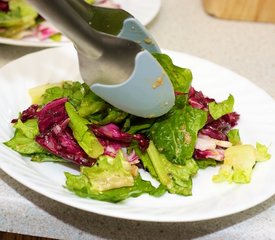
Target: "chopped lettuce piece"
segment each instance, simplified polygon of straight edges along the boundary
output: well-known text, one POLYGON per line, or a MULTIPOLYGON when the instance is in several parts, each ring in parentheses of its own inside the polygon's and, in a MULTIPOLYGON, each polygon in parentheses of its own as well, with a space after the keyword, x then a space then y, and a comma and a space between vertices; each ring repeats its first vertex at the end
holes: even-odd
POLYGON ((19 121, 13 126, 16 128, 14 136, 8 141, 3 143, 7 146, 11 148, 19 153, 24 155, 28 155, 36 153, 45 153, 45 150, 35 141, 35 137, 38 133, 38 124, 37 119, 30 119, 23 123, 21 120, 17 120, 19 121))
POLYGON ((100 125, 104 125, 110 123, 119 123, 123 121, 129 114, 119 109, 112 106, 111 106, 106 110, 105 111, 103 116, 102 114, 102 119, 98 122, 100 125))
POLYGON ((139 175, 135 178, 134 185, 129 187, 125 187, 117 188, 101 192, 95 192, 90 189, 90 183, 88 179, 85 175, 73 175, 65 171, 66 181, 66 187, 77 195, 81 197, 85 197, 103 201, 114 202, 114 203, 119 202, 131 197, 137 197, 142 194, 147 193, 153 196, 158 197, 164 193, 162 184, 159 188, 153 187, 151 183, 142 179, 139 175))
POLYGON ((239 145, 241 144, 241 140, 240 136, 239 131, 238 129, 230 129, 232 130, 228 131, 227 135, 228 139, 232 144, 233 145, 239 145))
POLYGON ((210 167, 214 167, 218 164, 217 163, 215 159, 208 158, 210 159, 197 159, 196 162, 200 170, 201 169, 207 169, 205 168, 212 166, 210 167))
POLYGON ((79 107, 78 112, 81 117, 86 117, 95 113, 105 110, 108 106, 108 104, 102 99, 93 93, 90 89, 86 84, 84 84, 85 94, 81 102, 79 107))
POLYGON ((61 98, 65 97, 69 99, 70 101, 75 107, 80 105, 81 101, 83 98, 85 93, 85 89, 84 85, 79 82, 77 82, 65 81, 61 83, 61 86, 54 86, 50 88, 46 89, 45 93, 42 96, 42 104, 46 104, 54 100, 54 99, 61 98))
POLYGON ((192 195, 192 177, 197 173, 198 169, 197 165, 193 159, 189 159, 184 166, 171 163, 164 155, 159 153, 151 140, 150 144, 147 150, 149 156, 156 173, 161 184, 165 186, 170 193, 178 194, 187 196, 192 195))
POLYGON ((50 153, 44 152, 46 153, 35 153, 31 155, 31 161, 38 162, 54 162, 67 163, 68 161, 60 157, 54 155, 50 153))
POLYGON ((179 67, 179 66, 174 65, 171 58, 167 55, 166 54, 154 53, 153 55, 161 65, 167 74, 173 85, 175 92, 188 93, 189 90, 191 85, 192 79, 192 72, 188 69, 179 67))
POLYGON ((88 178, 91 185, 90 188, 91 191, 98 192, 104 191, 116 188, 134 186, 134 177, 131 172, 136 172, 136 170, 132 168, 137 168, 134 164, 133 166, 124 158, 122 151, 119 151, 115 158, 110 157, 105 155, 99 157, 96 164, 92 167, 81 167, 81 173, 88 178))
POLYGON ((2 31, 0 31, 0 36, 5 37, 16 37, 23 31, 28 29, 36 24, 35 20, 38 15, 37 13, 27 1, 23 0, 10 0, 9 3, 9 11, 7 12, 0 11, 0 27, 2 31))
POLYGON ((59 33, 56 33, 54 34, 49 37, 52 41, 59 42, 60 42, 62 38, 62 34, 58 32, 59 33))
POLYGON ((209 103, 208 105, 209 107, 209 111, 214 120, 216 120, 225 115, 229 113, 233 112, 234 101, 234 97, 230 94, 228 98, 225 100, 219 103, 214 102, 214 101, 209 103))
POLYGON ((268 147, 258 142, 256 144, 257 153, 256 160, 258 162, 268 160, 271 158, 271 154, 268 151, 268 147))
POLYGON ((263 145, 259 144, 258 143, 256 148, 249 144, 239 145, 233 146, 225 150, 224 164, 221 166, 218 174, 213 176, 213 182, 221 182, 228 181, 229 183, 233 182, 238 183, 250 183, 251 179, 252 170, 257 161, 264 161, 269 159, 271 155, 267 152, 267 148, 263 145))
POLYGON ((153 187, 149 181, 143 181, 134 169, 137 166, 132 166, 124 157, 122 151, 119 151, 115 158, 108 156, 101 156, 93 167, 81 167, 81 175, 74 175, 67 172, 65 173, 66 179, 66 186, 69 190, 82 197, 87 197, 99 200, 113 202, 118 202, 130 197, 136 197, 144 193, 148 193, 157 197, 161 195, 166 191, 161 184, 158 188, 153 187))
POLYGON ((100 143, 96 137, 87 125, 89 124, 89 121, 79 116, 77 112, 71 103, 67 102, 65 105, 66 110, 68 115, 70 119, 69 126, 72 130, 74 136, 78 143, 82 148, 90 157, 95 158, 96 158, 103 154, 104 150, 103 146, 100 143))
POLYGON ((187 104, 184 109, 175 109, 171 111, 165 116, 157 120, 153 125, 150 130, 150 138, 156 146, 159 152, 165 155, 168 160, 174 163, 181 164, 185 164, 186 160, 192 158, 197 137, 198 132, 205 124, 207 120, 207 112, 199 109, 194 108, 187 104))
POLYGON ((144 168, 146 170, 151 174, 151 176, 158 180, 158 175, 151 160, 149 155, 147 151, 146 152, 142 152, 139 148, 135 148, 135 151, 139 158, 140 158, 144 168))

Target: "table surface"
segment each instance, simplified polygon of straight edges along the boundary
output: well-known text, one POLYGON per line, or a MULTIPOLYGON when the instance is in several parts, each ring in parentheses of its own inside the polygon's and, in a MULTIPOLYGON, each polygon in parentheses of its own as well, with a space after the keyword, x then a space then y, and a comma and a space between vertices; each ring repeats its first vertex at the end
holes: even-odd
MULTIPOLYGON (((197 239, 275 239, 275 196, 260 204, 248 210, 229 216, 207 221, 184 223, 157 223, 122 220, 85 212, 59 203, 30 190, 17 182, 0 170, 0 231, 6 231, 67 240, 76 239, 197 239)), ((204 12, 201 0, 180 0, 162 1, 162 6, 158 15, 147 27, 162 48, 183 52, 207 59, 234 71, 245 77, 263 89, 275 99, 275 25, 270 23, 264 23, 229 21, 213 18, 204 12)), ((0 44, 0 66, 26 54, 41 50, 41 48, 19 47, 0 44)))

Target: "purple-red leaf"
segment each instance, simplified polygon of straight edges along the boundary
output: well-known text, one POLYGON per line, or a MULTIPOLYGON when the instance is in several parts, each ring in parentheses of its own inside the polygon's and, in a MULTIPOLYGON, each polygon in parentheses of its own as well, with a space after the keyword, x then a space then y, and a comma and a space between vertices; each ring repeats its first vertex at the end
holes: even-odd
POLYGON ((203 95, 204 94, 200 91, 196 91, 193 87, 191 87, 188 94, 188 101, 190 105, 194 108, 202 109, 203 110, 208 111, 208 103, 212 102, 215 100, 210 98, 209 98, 203 95))
MULTIPOLYGON (((36 104, 34 104, 32 105, 22 112, 21 117, 20 115, 20 120, 23 122, 27 121, 29 119, 36 118, 37 116, 37 114, 39 106, 36 104)), ((19 120, 18 119, 14 119, 10 122, 15 123, 19 120)))
POLYGON ((59 98, 47 104, 41 109, 37 115, 38 119, 39 132, 43 133, 46 131, 51 129, 55 124, 63 122, 64 120, 68 118, 68 116, 65 109, 65 103, 69 100, 66 98, 59 98))
POLYGON ((9 6, 8 1, 4 1, 0 0, 0 13, 1 11, 4 12, 8 12, 9 10, 9 6))
POLYGON ((61 98, 53 101, 45 105, 40 111, 37 115, 38 119, 38 126, 41 133, 36 137, 36 141, 44 148, 55 155, 56 155, 72 162, 79 165, 91 166, 97 161, 89 157, 79 145, 74 138, 71 130, 68 126, 69 121, 70 121, 66 112, 65 103, 69 100, 66 98, 61 98))
POLYGON ((94 124, 90 126, 90 128, 99 140, 100 142, 104 147, 104 154, 114 157, 118 151, 120 149, 124 147, 129 147, 132 143, 137 142, 139 147, 142 151, 145 151, 149 145, 149 141, 144 135, 140 134, 135 134, 133 135, 126 132, 123 132, 118 126, 113 123, 109 123, 109 124, 102 126, 96 125, 94 124))
POLYGON ((204 135, 206 135, 212 138, 220 140, 227 140, 227 138, 226 134, 229 130, 235 126, 236 126, 240 116, 239 115, 238 113, 234 112, 227 114, 216 120, 213 120, 209 122, 205 125, 203 129, 200 130, 200 133, 204 135))
POLYGON ((57 128, 62 129, 62 127, 58 125, 54 125, 56 126, 51 130, 44 133, 42 133, 36 137, 36 141, 44 148, 55 155, 56 155, 70 161, 79 165, 90 166, 92 166, 96 161, 96 160, 89 157, 87 155, 78 144, 73 137, 72 133, 68 127, 57 133, 53 130, 57 128))

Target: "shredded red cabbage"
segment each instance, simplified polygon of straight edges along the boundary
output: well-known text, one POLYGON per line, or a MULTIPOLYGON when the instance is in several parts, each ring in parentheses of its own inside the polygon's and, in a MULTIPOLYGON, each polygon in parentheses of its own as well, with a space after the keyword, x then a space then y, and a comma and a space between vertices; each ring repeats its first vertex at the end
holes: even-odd
POLYGON ((66 98, 59 98, 45 105, 37 114, 38 120, 39 131, 42 133, 46 132, 46 131, 51 129, 54 125, 64 121, 64 120, 68 118, 68 116, 65 109, 65 103, 69 100, 66 98))
POLYGON ((124 147, 129 147, 130 144, 129 143, 125 143, 108 139, 104 138, 99 138, 98 136, 98 139, 101 144, 104 148, 104 154, 113 157, 115 157, 118 151, 124 147))
POLYGON ((111 140, 118 141, 122 143, 131 143, 132 139, 133 138, 131 134, 124 132, 122 132, 120 128, 116 125, 114 123, 110 123, 103 126, 101 126, 93 124, 90 127, 91 129, 97 137, 101 138, 105 138, 111 140))
POLYGON ((141 150, 141 151, 145 151, 148 148, 149 144, 149 139, 144 136, 145 135, 138 133, 140 134, 135 134, 133 135, 133 139, 137 141, 138 143, 138 145, 141 150))
POLYGON ((211 149, 203 150, 195 149, 193 156, 196 159, 215 159, 217 161, 223 161, 224 157, 224 149, 211 149))
POLYGON ((224 141, 228 140, 226 134, 229 130, 235 126, 236 126, 240 116, 238 113, 234 112, 227 114, 216 120, 209 121, 204 127, 204 128, 200 130, 200 133, 208 136, 215 139, 220 140, 224 140, 224 141))
POLYGON ((97 161, 89 157, 82 149, 74 138, 71 129, 68 127, 69 119, 65 109, 65 103, 69 100, 66 98, 61 98, 53 101, 45 105, 37 115, 38 117, 38 125, 40 133, 36 138, 37 143, 38 143, 44 148, 55 155, 59 156, 76 164, 81 165, 87 166, 91 166, 97 161))
POLYGON ((0 11, 4 12, 8 12, 9 10, 9 6, 8 1, 6 1, 0 0, 0 11))
POLYGON ((133 135, 126 132, 123 132, 117 125, 113 123, 109 123, 109 124, 102 126, 101 126, 94 124, 90 125, 90 128, 99 140, 100 142, 104 147, 104 154, 114 157, 118 151, 120 149, 124 147, 129 147, 133 142, 137 142, 139 147, 142 151, 145 151, 149 145, 149 141, 144 135, 140 134, 135 134, 133 135))
POLYGON ((213 102, 214 100, 214 99, 206 97, 201 91, 197 91, 192 87, 191 87, 188 94, 188 101, 190 105, 194 108, 202 109, 203 110, 208 111, 208 103, 213 102))
MULTIPOLYGON (((36 104, 34 104, 30 106, 30 107, 23 111, 22 112, 21 116, 19 117, 22 122, 28 121, 27 120, 32 118, 36 118, 39 106, 36 104)), ((16 123, 18 120, 19 119, 14 119, 10 122, 12 123, 16 123)))

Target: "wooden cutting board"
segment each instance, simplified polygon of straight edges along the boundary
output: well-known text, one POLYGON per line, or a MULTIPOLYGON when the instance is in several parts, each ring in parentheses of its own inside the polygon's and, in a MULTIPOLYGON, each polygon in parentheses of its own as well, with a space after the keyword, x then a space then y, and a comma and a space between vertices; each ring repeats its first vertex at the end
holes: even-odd
POLYGON ((203 0, 203 4, 206 12, 209 14, 219 18, 225 19, 253 21, 266 22, 275 22, 275 0, 203 0))

